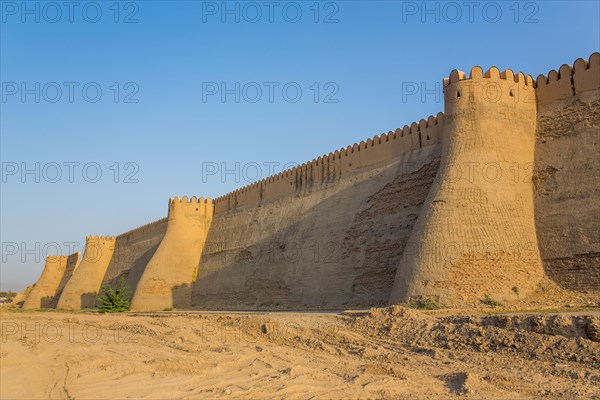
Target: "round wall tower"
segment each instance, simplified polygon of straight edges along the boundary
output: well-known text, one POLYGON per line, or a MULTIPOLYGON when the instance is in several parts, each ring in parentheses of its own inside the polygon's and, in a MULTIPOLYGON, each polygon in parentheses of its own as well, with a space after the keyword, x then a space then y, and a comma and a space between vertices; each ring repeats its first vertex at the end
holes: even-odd
POLYGON ((526 294, 534 289, 543 275, 535 231, 531 175, 533 170, 536 118, 536 103, 533 79, 509 70, 501 73, 495 67, 483 74, 480 67, 474 67, 468 80, 463 72, 454 70, 445 82, 445 122, 442 140, 442 157, 439 171, 403 253, 390 298, 392 304, 419 298, 436 298, 448 305, 472 304, 487 295, 500 300, 526 294))
POLYGON ((98 294, 100 290, 103 279, 114 252, 115 244, 115 236, 87 236, 83 258, 71 277, 66 284, 58 301, 56 308, 63 309, 72 309, 91 308, 95 307, 98 294))
POLYGON ((169 200, 168 220, 166 233, 154 255, 146 267, 137 286, 131 302, 131 309, 135 311, 158 311, 169 308, 186 307, 191 306, 191 287, 196 278, 202 252, 208 231, 211 224, 214 212, 213 200, 193 197, 189 201, 186 196, 181 199, 177 197, 169 200))

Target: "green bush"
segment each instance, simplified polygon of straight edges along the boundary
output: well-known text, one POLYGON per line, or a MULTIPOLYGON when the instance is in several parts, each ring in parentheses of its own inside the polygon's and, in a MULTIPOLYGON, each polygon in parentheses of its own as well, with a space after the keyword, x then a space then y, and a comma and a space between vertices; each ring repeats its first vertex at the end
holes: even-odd
POLYGON ((417 309, 428 310, 436 310, 446 308, 446 306, 437 299, 431 298, 424 298, 426 299, 421 299, 410 301, 407 305, 408 307, 417 309))
POLYGON ((6 291, 0 291, 0 297, 5 297, 8 301, 12 301, 13 299, 17 294, 17 293, 10 290, 6 291))
POLYGON ((98 307, 99 312, 119 312, 128 311, 130 308, 130 304, 131 292, 129 286, 125 284, 125 281, 122 277, 118 279, 116 289, 113 290, 109 285, 102 288, 102 295, 98 297, 98 301, 100 304, 99 309, 98 307))
POLYGON ((479 300, 484 304, 493 307, 500 307, 504 305, 500 302, 492 298, 487 294, 486 294, 484 298, 485 299, 479 300))

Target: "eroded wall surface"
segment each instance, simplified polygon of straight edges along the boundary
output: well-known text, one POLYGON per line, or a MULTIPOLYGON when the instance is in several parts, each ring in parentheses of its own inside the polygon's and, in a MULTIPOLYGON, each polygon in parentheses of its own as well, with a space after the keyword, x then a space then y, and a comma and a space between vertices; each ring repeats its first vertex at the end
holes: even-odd
POLYGON ((192 304, 196 307, 208 309, 233 309, 278 307, 301 308, 307 307, 321 308, 362 307, 386 304, 402 249, 434 178, 439 164, 439 145, 434 145, 407 153, 390 161, 363 167, 347 173, 339 179, 324 179, 314 190, 263 203, 260 207, 242 207, 216 215, 210 229, 193 292, 192 304))
MULTIPOLYGON (((600 290, 600 89, 600 54, 596 53, 587 61, 580 59, 576 61, 573 68, 567 65, 538 78, 538 123, 533 181, 535 189, 535 209, 536 225, 542 259, 547 275, 561 286, 573 290, 600 290)), ((528 177, 532 172, 525 171, 528 177)))

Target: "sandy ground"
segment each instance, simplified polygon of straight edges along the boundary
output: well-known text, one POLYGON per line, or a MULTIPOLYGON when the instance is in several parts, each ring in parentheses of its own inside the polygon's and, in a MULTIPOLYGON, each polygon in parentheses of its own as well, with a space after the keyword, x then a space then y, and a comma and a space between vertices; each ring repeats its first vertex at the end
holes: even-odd
POLYGON ((600 313, 595 309, 576 312, 489 315, 473 312, 426 312, 396 307, 349 313, 203 313, 109 314, 17 311, 4 308, 1 315, 2 343, 0 354, 1 399, 71 398, 75 399, 164 398, 360 398, 421 399, 462 397, 481 399, 581 399, 600 398, 600 313))

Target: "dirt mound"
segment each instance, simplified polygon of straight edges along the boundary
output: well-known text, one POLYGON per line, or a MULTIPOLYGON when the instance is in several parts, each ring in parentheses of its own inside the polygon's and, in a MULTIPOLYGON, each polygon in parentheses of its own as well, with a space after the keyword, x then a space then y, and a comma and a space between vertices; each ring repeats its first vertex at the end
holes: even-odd
MULTIPOLYGON (((527 297, 516 300, 504 302, 505 309, 520 310, 530 308, 539 308, 541 309, 549 307, 598 307, 600 306, 600 293, 597 291, 572 291, 561 287, 555 282, 545 277, 539 284, 537 289, 527 297)), ((473 306, 481 306, 479 304, 473 306)))
POLYGON ((595 316, 530 316, 524 315, 480 317, 466 316, 440 318, 428 315, 422 312, 397 306, 380 309, 373 309, 364 315, 351 318, 347 322, 358 331, 376 337, 401 342, 406 345, 429 351, 435 348, 453 350, 470 350, 480 352, 510 353, 516 356, 534 360, 551 361, 573 361, 595 366, 600 360, 600 345, 597 341, 598 337, 599 318, 595 316))
POLYGON ((577 315, 573 316, 557 315, 513 315, 509 316, 505 315, 495 315, 482 317, 472 316, 443 318, 442 321, 454 324, 469 323, 486 327, 491 326, 513 331, 525 331, 554 336, 562 336, 568 338, 582 338, 591 340, 595 342, 600 342, 600 317, 589 315, 577 315))

